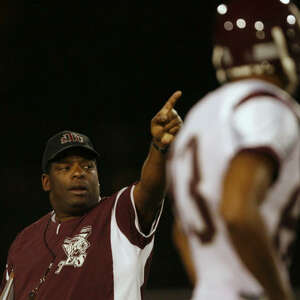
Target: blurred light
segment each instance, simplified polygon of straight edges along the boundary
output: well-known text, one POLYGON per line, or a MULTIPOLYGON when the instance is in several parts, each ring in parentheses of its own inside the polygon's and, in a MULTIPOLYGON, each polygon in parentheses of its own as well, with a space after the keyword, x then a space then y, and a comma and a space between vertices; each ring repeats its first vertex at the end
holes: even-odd
POLYGON ((255 29, 259 31, 260 31, 264 30, 264 26, 263 22, 259 21, 256 21, 254 27, 255 25, 255 29))
POLYGON ((236 24, 238 28, 242 29, 246 27, 246 21, 245 20, 240 18, 240 19, 237 20, 236 24))
POLYGON ((224 26, 225 30, 230 31, 233 29, 233 25, 230 21, 226 21, 224 24, 224 26))
POLYGON ((227 6, 224 4, 220 4, 217 8, 217 12, 222 15, 226 14, 227 12, 227 6))
POLYGON ((290 0, 280 0, 280 2, 282 2, 284 4, 289 4, 290 2, 290 0))
POLYGON ((294 15, 288 15, 287 17, 287 21, 290 25, 294 25, 296 23, 296 19, 294 15))

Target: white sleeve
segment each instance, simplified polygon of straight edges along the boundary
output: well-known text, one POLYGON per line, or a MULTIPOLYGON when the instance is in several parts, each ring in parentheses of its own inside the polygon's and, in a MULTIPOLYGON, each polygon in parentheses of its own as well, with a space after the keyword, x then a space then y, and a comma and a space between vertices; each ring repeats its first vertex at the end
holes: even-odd
POLYGON ((232 124, 233 135, 240 148, 267 148, 273 151, 280 159, 284 159, 289 153, 298 139, 299 135, 298 121, 295 115, 289 107, 278 99, 267 96, 260 96, 249 100, 237 106, 233 113, 232 124))

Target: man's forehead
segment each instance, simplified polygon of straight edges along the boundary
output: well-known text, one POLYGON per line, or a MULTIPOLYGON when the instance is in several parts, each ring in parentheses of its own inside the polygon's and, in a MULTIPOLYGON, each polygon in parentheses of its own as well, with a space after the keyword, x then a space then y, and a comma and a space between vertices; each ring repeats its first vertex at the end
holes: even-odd
POLYGON ((86 149, 78 148, 73 148, 64 151, 55 158, 53 162, 71 161, 86 160, 91 160, 95 161, 96 160, 95 156, 90 153, 91 152, 84 150, 86 149))

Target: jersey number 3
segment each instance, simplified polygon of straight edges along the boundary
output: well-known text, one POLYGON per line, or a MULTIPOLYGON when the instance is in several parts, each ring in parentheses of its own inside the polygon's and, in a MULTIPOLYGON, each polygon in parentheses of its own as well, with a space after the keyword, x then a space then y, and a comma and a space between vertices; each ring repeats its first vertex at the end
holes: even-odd
POLYGON ((211 242, 216 231, 214 223, 210 213, 209 208, 205 199, 199 191, 198 188, 201 178, 201 174, 199 166, 198 151, 198 143, 196 137, 192 137, 186 145, 184 150, 183 155, 190 153, 191 157, 191 173, 190 180, 188 186, 188 191, 190 195, 195 201, 198 210, 204 222, 205 226, 200 230, 194 228, 190 230, 199 238, 202 243, 206 243, 211 242))
MULTIPOLYGON (((202 243, 207 243, 211 242, 216 232, 216 228, 209 210, 209 208, 205 199, 198 189, 199 184, 201 180, 201 176, 199 160, 199 155, 198 157, 199 149, 197 137, 192 137, 186 145, 182 154, 183 156, 187 155, 191 155, 191 170, 190 179, 188 185, 188 192, 190 196, 193 199, 205 225, 201 230, 194 228, 190 228, 190 231, 198 237, 202 243)), ((275 235, 274 242, 277 249, 281 254, 282 259, 289 262, 293 246, 292 240, 290 243, 283 243, 280 237, 281 233, 286 230, 295 232, 298 223, 296 218, 293 215, 293 210, 299 198, 300 189, 296 189, 287 203, 282 212, 279 224, 275 235)))

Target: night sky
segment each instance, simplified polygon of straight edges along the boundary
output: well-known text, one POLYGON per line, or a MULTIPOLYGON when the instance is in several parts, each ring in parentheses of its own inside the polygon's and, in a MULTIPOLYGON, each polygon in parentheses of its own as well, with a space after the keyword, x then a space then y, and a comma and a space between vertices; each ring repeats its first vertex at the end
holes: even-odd
MULTIPOLYGON (((99 166, 102 195, 106 196, 137 179, 151 141, 150 128, 151 119, 172 93, 178 89, 183 90, 183 95, 176 105, 176 109, 183 119, 191 106, 206 93, 218 86, 211 63, 211 27, 215 5, 221 1, 127 1, 72 1, 2 0, 0 4, 0 49, 1 163, 1 209, 2 215, 0 268, 4 269, 8 247, 18 232, 50 210, 47 194, 41 190, 41 158, 46 140, 56 132, 66 129, 77 131, 90 136, 101 155, 99 166)), ((172 211, 167 200, 157 234, 148 288, 188 287, 189 284, 171 240, 172 211)), ((297 256, 291 269, 293 283, 298 286, 300 282, 297 276, 300 263, 297 256)))

